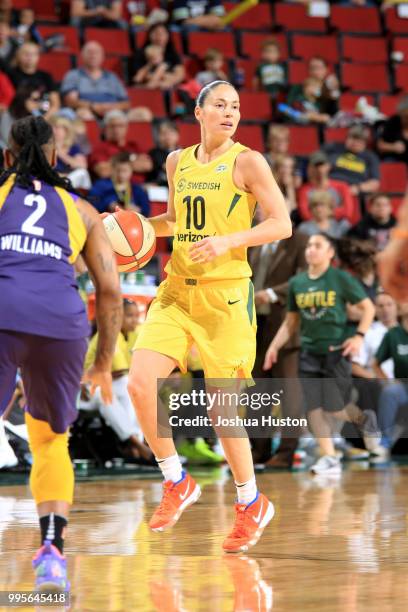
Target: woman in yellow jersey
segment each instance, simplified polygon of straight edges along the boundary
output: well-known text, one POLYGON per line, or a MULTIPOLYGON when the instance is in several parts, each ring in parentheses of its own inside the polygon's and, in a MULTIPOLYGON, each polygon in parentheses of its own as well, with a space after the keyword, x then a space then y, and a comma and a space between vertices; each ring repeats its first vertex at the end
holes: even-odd
MULTIPOLYGON (((255 356, 256 325, 250 267, 247 261, 247 247, 254 246, 289 237, 292 231, 284 199, 263 156, 232 140, 240 118, 238 93, 229 82, 215 81, 202 89, 197 100, 195 115, 201 127, 201 144, 169 154, 166 164, 169 186, 169 197, 167 213, 150 219, 158 236, 174 236, 172 256, 166 269, 168 276, 161 286, 136 343, 130 372, 129 389, 142 429, 163 473, 165 481, 162 501, 150 521, 152 530, 162 531, 176 522, 184 509, 198 499, 201 491, 192 478, 183 471, 172 439, 157 437, 157 380, 166 378, 176 366, 185 370, 188 351, 193 341, 198 346, 206 379, 229 379, 250 378, 255 356), (255 227, 251 227, 256 202, 261 207, 264 220, 255 227)), ((246 550, 258 540, 264 528, 273 516, 273 504, 257 491, 248 438, 228 438, 221 441, 237 487, 236 521, 232 531, 224 542, 224 550, 232 552, 246 550)))

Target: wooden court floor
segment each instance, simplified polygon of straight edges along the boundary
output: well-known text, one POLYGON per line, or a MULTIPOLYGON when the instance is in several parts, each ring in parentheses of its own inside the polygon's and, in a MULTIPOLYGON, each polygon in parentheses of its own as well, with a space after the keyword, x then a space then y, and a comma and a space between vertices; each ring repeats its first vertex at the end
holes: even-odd
MULTIPOLYGON (((357 464, 340 478, 311 477, 306 473, 289 473, 265 474, 258 477, 259 486, 276 504, 276 515, 258 545, 246 556, 224 556, 220 545, 232 522, 234 492, 231 479, 222 469, 196 475, 203 489, 201 500, 183 515, 179 523, 170 531, 162 534, 149 532, 146 522, 162 493, 159 480, 113 480, 79 483, 76 489, 76 504, 72 513, 66 548, 72 597, 71 609, 80 612, 186 612, 254 612, 272 610, 276 612, 400 612, 408 610, 408 468, 396 466, 385 470, 368 470, 364 464, 357 464)), ((34 506, 27 486, 0 486, 0 590, 32 590, 31 556, 38 544, 37 523, 34 506)))

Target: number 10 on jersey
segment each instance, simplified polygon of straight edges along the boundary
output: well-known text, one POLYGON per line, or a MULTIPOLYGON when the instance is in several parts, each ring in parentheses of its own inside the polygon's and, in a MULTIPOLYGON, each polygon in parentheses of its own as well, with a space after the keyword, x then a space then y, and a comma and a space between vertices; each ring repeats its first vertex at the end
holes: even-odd
POLYGON ((193 200, 190 194, 183 199, 183 203, 185 203, 187 208, 186 223, 186 229, 191 229, 191 221, 193 221, 194 228, 198 230, 202 230, 205 226, 205 199, 201 196, 196 196, 193 200))

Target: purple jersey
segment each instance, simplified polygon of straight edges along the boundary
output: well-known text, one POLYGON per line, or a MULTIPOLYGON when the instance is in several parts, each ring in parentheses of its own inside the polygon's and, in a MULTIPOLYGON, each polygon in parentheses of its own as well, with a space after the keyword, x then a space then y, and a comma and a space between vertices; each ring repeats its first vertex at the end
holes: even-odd
POLYGON ((89 325, 87 319, 85 305, 78 292, 73 265, 86 240, 86 229, 75 203, 76 197, 63 189, 37 181, 40 188, 37 192, 15 185, 12 190, 14 178, 10 177, 0 189, 0 329, 16 331, 59 339, 80 339, 89 335, 89 325))

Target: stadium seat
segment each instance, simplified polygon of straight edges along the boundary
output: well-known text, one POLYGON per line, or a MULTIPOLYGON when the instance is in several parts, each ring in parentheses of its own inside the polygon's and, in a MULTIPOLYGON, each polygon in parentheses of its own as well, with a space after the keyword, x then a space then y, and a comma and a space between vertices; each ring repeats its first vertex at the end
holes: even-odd
POLYGON ((111 55, 116 55, 129 56, 131 52, 128 33, 126 30, 116 29, 90 28, 86 28, 84 37, 85 42, 96 41, 102 45, 106 54, 111 55))
POLYGON ((393 213, 394 215, 397 214, 399 208, 402 202, 403 198, 400 196, 393 196, 395 197, 390 197, 392 208, 393 213))
POLYGON ((31 8, 31 0, 13 0, 12 6, 13 4, 13 9, 17 10, 21 10, 27 8, 31 8))
POLYGON ((343 60, 352 61, 363 63, 367 63, 388 62, 388 57, 387 44, 385 38, 379 37, 357 36, 349 36, 345 35, 342 39, 342 56, 343 60))
POLYGON ((151 216, 157 216, 157 215, 165 213, 167 208, 167 203, 165 202, 151 202, 150 205, 150 210, 151 216))
POLYGON ((50 53, 41 55, 39 62, 39 69, 49 72, 55 81, 61 82, 63 78, 68 71, 72 69, 72 59, 70 53, 58 52, 50 52, 50 53))
POLYGON ((259 61, 251 59, 238 59, 235 63, 236 68, 243 70, 245 75, 244 86, 247 89, 252 89, 253 80, 259 61))
POLYGON ((39 32, 43 38, 46 38, 55 35, 61 35, 64 40, 63 45, 59 48, 53 49, 53 53, 60 51, 68 52, 75 55, 79 53, 80 49, 80 45, 78 33, 77 29, 73 27, 69 26, 60 26, 62 25, 49 26, 40 25, 38 28, 39 32))
POLYGON ((383 113, 388 116, 394 115, 397 111, 397 105, 401 99, 401 95, 381 95, 379 103, 379 110, 383 113))
POLYGON ((242 91, 241 89, 240 94, 240 107, 242 120, 251 121, 257 120, 258 121, 269 121, 272 117, 272 112, 270 98, 268 94, 264 92, 242 91))
POLYGON ((392 50, 393 52, 397 51, 402 52, 404 55, 404 61, 406 62, 408 58, 408 37, 397 36, 399 37, 394 37, 392 41, 392 50))
POLYGON ((289 4, 285 2, 275 4, 275 24, 285 30, 318 32, 326 32, 327 28, 326 19, 317 17, 309 17, 306 6, 298 4, 289 4))
POLYGON ((281 52, 281 59, 284 61, 288 59, 288 50, 287 39, 284 34, 264 34, 249 32, 241 32, 241 55, 252 58, 259 58, 261 54, 261 46, 264 41, 270 39, 276 40, 278 42, 281 52))
POLYGON ((198 123, 191 123, 177 122, 180 138, 180 147, 187 147, 199 142, 200 140, 200 131, 198 123))
MULTIPOLYGON (((357 102, 362 96, 361 94, 349 93, 343 93, 340 97, 339 102, 339 106, 340 110, 345 111, 354 111, 357 102)), ((374 104, 374 99, 372 95, 363 94, 369 104, 374 104)))
POLYGON ((384 12, 385 26, 386 30, 391 33, 404 34, 408 34, 408 19, 398 17, 397 8, 389 8, 384 12))
MULTIPOLYGON (((308 76, 308 61, 300 60, 296 60, 288 62, 288 80, 290 84, 298 84, 303 82, 308 76)), ((330 73, 334 71, 334 67, 328 63, 330 73)))
MULTIPOLYGON (((35 13, 36 22, 43 21, 54 21, 56 22, 60 21, 60 18, 58 10, 58 3, 53 0, 32 0, 29 4, 35 13)), ((13 2, 13 8, 16 8, 16 4, 15 0, 13 2)))
MULTIPOLYGON (((184 52, 181 34, 180 32, 171 32, 171 39, 177 52, 182 56, 184 52)), ((145 31, 140 31, 135 33, 134 34, 134 46, 137 48, 141 48, 144 44, 146 40, 147 32, 145 31)))
POLYGON ((101 134, 100 129, 98 123, 94 120, 90 120, 85 122, 87 135, 89 141, 92 146, 94 146, 100 139, 101 134))
POLYGON ((293 155, 306 156, 312 153, 320 148, 317 128, 313 126, 289 126, 290 134, 289 153, 293 155))
POLYGON ((104 69, 114 72, 122 81, 127 81, 127 76, 126 72, 127 72, 124 68, 124 64, 125 58, 118 56, 106 56, 103 66, 104 69))
POLYGON ((331 6, 330 25, 340 31, 347 33, 353 32, 365 34, 381 34, 381 29, 380 18, 378 9, 373 7, 331 6))
POLYGON ((183 62, 183 63, 186 73, 190 78, 194 78, 194 77, 199 71, 204 69, 203 63, 200 59, 193 57, 186 57, 183 62))
POLYGON ((376 93, 383 92, 388 92, 390 88, 388 68, 386 64, 370 64, 370 65, 359 63, 349 63, 345 62, 341 64, 341 82, 343 87, 352 89, 353 91, 370 92, 376 93))
POLYGON ((159 90, 153 90, 149 89, 132 87, 127 89, 127 90, 132 107, 144 106, 149 108, 155 117, 165 117, 167 113, 165 108, 163 92, 159 90))
POLYGON ((408 89, 408 65, 404 64, 406 65, 399 65, 395 66, 395 82, 397 89, 401 89, 405 91, 408 89))
POLYGON ((344 143, 348 132, 348 128, 343 127, 339 127, 335 128, 326 127, 324 131, 324 139, 326 143, 335 142, 339 142, 344 143))
POLYGON ((408 177, 406 164, 402 162, 389 163, 385 162, 380 164, 380 190, 389 193, 404 193, 407 187, 407 183, 408 177))
POLYGON ((200 57, 204 56, 208 48, 216 48, 222 50, 225 57, 232 58, 237 55, 234 38, 232 32, 190 32, 188 36, 188 46, 189 54, 200 57))
MULTIPOLYGON (((231 24, 234 29, 255 30, 272 30, 272 16, 269 3, 261 3, 252 7, 242 15, 233 21, 231 24)), ((223 3, 225 10, 227 13, 232 9, 236 7, 236 3, 228 2, 223 3)))
POLYGON ((154 144, 151 125, 150 123, 134 122, 130 122, 128 128, 128 138, 133 141, 137 143, 139 148, 141 152, 147 152, 152 149, 155 145, 154 144))
POLYGON ((308 60, 312 57, 317 56, 321 57, 331 63, 337 63, 339 58, 337 39, 335 36, 325 36, 295 34, 292 36, 291 43, 292 57, 308 60))
POLYGON ((233 140, 238 140, 242 144, 261 152, 265 151, 265 147, 263 137, 262 130, 260 126, 252 125, 250 126, 241 124, 238 128, 233 140))

